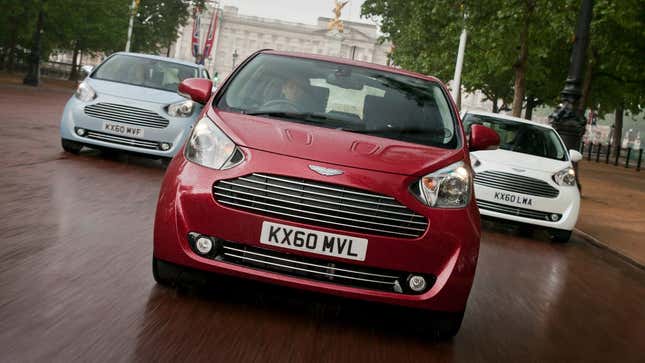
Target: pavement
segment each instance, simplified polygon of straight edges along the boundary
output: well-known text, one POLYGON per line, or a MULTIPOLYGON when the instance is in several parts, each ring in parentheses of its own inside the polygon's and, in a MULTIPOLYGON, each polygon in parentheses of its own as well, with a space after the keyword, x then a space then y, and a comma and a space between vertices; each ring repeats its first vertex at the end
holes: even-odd
POLYGON ((485 222, 476 277, 460 333, 450 342, 434 342, 411 328, 420 322, 418 312, 362 302, 340 299, 236 279, 215 278, 205 290, 170 289, 156 285, 151 274, 152 232, 156 202, 164 171, 158 160, 123 154, 105 154, 89 150, 77 156, 64 153, 59 146, 59 117, 72 89, 40 89, 0 83, 0 237, 0 362, 139 361, 279 362, 577 362, 602 361, 643 362, 645 334, 645 271, 608 250, 587 242, 578 232, 568 244, 551 243, 544 232, 528 238, 511 226, 485 222))
POLYGON ((641 266, 645 266, 645 170, 638 172, 633 168, 628 169, 621 166, 584 160, 579 165, 579 175, 582 187, 581 211, 576 228, 591 236, 592 242, 602 245, 626 257, 641 266))

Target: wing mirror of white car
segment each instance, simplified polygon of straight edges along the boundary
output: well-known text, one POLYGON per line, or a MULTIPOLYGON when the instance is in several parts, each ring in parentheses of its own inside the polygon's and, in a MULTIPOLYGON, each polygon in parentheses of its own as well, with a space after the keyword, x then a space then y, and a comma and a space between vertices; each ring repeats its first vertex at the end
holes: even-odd
POLYGON ((582 154, 579 151, 575 150, 571 149, 573 150, 569 150, 570 160, 573 162, 579 162, 583 158, 582 154))
POLYGON ((88 75, 93 71, 94 67, 90 65, 84 65, 81 67, 81 71, 86 75, 88 75))

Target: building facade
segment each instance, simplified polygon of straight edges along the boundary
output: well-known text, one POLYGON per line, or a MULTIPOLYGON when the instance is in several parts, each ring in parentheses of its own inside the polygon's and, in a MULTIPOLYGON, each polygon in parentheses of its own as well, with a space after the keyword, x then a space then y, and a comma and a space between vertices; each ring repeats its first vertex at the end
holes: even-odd
MULTIPOLYGON (((375 25, 356 22, 344 21, 344 32, 328 31, 327 25, 331 18, 319 17, 316 24, 305 24, 239 14, 237 7, 226 6, 222 9, 211 8, 202 14, 200 32, 202 36, 202 46, 214 13, 219 13, 214 49, 204 63, 211 74, 217 73, 219 80, 223 80, 242 60, 259 49, 270 49, 337 56, 385 65, 388 61, 389 44, 379 44, 377 28, 375 25)), ((186 60, 194 60, 191 49, 191 40, 194 20, 192 19, 181 29, 177 41, 171 46, 170 57, 186 60)))

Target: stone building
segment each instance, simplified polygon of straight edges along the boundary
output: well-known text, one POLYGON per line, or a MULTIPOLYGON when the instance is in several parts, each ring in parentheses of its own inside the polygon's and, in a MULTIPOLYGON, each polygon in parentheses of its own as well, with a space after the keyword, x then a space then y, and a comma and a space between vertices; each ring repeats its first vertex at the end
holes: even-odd
MULTIPOLYGON (((379 44, 376 25, 348 21, 344 21, 344 32, 328 31, 327 25, 331 18, 319 17, 316 24, 305 24, 239 14, 237 7, 226 6, 222 9, 211 8, 202 15, 200 31, 202 35, 202 44, 206 36, 210 22, 216 10, 220 13, 213 52, 204 62, 211 75, 217 71, 220 81, 229 74, 235 66, 256 50, 268 48, 272 49, 337 56, 380 64, 387 64, 390 44, 379 44)), ((193 19, 181 29, 177 41, 172 45, 169 53, 171 57, 186 60, 194 60, 191 51, 191 36, 193 25, 193 19)))

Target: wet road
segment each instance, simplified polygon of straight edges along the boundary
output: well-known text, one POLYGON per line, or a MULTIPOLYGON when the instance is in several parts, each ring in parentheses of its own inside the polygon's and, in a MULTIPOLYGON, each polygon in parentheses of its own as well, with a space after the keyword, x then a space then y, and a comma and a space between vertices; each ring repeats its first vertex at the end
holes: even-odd
POLYGON ((153 360, 294 362, 493 361, 645 361, 645 271, 576 238, 566 246, 549 243, 541 234, 528 239, 508 228, 489 225, 484 234, 477 275, 461 332, 452 342, 431 342, 407 328, 415 318, 415 313, 376 305, 333 298, 237 280, 214 280, 212 288, 204 291, 172 290, 156 286, 151 275, 152 231, 154 210, 163 170, 157 161, 125 155, 105 156, 98 152, 85 152, 79 157, 61 152, 57 124, 69 91, 31 91, 24 88, 0 85, 0 292, 0 361, 149 361, 153 360))

